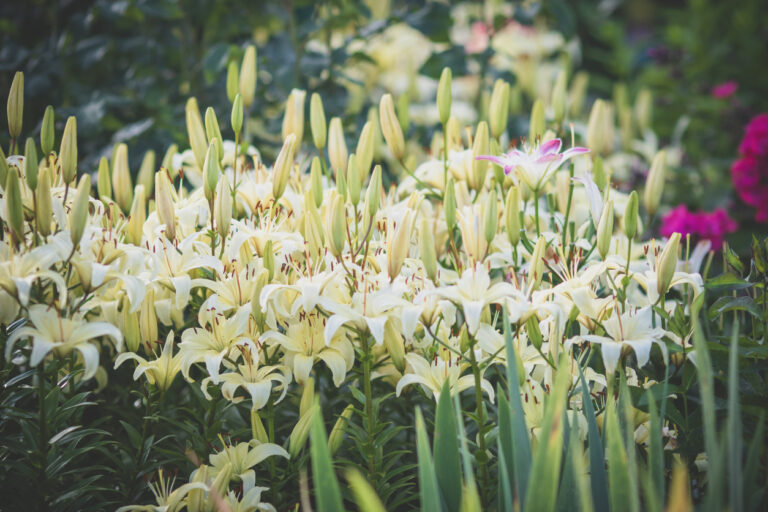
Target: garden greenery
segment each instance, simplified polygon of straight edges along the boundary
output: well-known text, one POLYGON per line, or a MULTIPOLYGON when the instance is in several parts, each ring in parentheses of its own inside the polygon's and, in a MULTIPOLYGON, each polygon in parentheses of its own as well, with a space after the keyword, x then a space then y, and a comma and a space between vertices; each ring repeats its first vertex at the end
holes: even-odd
MULTIPOLYGON (((285 103, 280 150, 274 160, 263 160, 248 130, 257 85, 256 48, 250 46, 226 77, 231 113, 202 110, 193 97, 185 104, 188 148, 171 146, 162 158, 146 157, 136 175, 131 174, 126 144, 119 143, 93 174, 78 165, 77 119, 71 117, 57 134, 54 108, 48 107, 36 137, 23 127, 24 74, 15 74, 7 105, 10 146, 0 160, 3 236, 0 246, 1 401, 0 424, 3 487, 35 490, 7 496, 3 507, 51 509, 118 508, 122 510, 321 510, 430 510, 688 510, 695 502, 710 510, 759 508, 765 502, 764 421, 756 415, 763 378, 744 366, 765 364, 767 247, 756 239, 750 268, 725 248, 721 275, 707 278, 717 248, 674 232, 664 239, 649 237, 661 206, 671 149, 631 155, 650 170, 643 187, 628 192, 614 188, 613 173, 634 141, 651 140, 651 103, 645 91, 615 126, 615 103, 599 100, 585 110, 583 79, 552 62, 500 53, 525 80, 513 87, 500 78, 489 92, 487 113, 472 121, 460 117, 461 91, 445 67, 429 105, 384 94, 358 134, 336 117, 326 119, 322 96, 294 89, 285 103), (510 145, 507 119, 524 91, 533 99, 527 138, 510 145), (409 140, 413 112, 426 113, 419 122, 439 126, 426 154, 409 140)), ((533 31, 534 47, 563 44, 554 34, 533 31)), ((408 35, 394 33, 391 39, 402 45, 408 35)))

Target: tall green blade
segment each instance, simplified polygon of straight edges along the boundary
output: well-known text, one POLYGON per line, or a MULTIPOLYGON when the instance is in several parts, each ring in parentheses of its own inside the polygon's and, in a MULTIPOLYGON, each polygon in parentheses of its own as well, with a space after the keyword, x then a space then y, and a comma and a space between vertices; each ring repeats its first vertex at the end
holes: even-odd
POLYGON ((610 396, 606 408, 606 427, 607 455, 609 479, 608 481, 609 487, 610 506, 612 511, 626 510, 631 501, 630 485, 631 486, 627 455, 622 437, 617 415, 616 406, 610 396))
POLYGON ((360 510, 368 512, 385 512, 386 510, 384 506, 381 502, 375 491, 362 474, 356 470, 350 470, 347 474, 347 479, 350 485, 356 503, 360 510))
POLYGON ((727 426, 729 447, 728 454, 728 462, 730 511, 737 512, 744 510, 743 497, 742 464, 742 456, 743 446, 741 416, 739 398, 738 352, 739 323, 737 319, 734 323, 731 339, 729 359, 728 394, 728 413, 727 426))
POLYGON ((456 421, 448 381, 446 380, 439 399, 436 412, 434 437, 433 442, 434 464, 438 484, 448 511, 457 512, 461 501, 461 489, 462 485, 460 459, 456 421))
POLYGON ((501 436, 498 437, 498 451, 499 455, 498 472, 498 510, 509 511, 514 510, 513 500, 514 498, 514 493, 507 463, 505 452, 501 445, 501 436))
POLYGON ((588 429, 588 435, 592 497, 595 510, 599 512, 608 512, 609 508, 608 493, 608 487, 603 446, 603 442, 598 429, 594 408, 586 381, 579 365, 580 379, 582 390, 582 396, 583 408, 587 419, 588 429))
POLYGON ((636 448, 634 440, 634 417, 631 398, 626 380, 622 378, 620 385, 621 403, 623 415, 625 422, 625 443, 628 462, 629 482, 629 489, 630 500, 628 504, 630 512, 638 512, 640 507, 639 500, 637 459, 636 448))
POLYGON ((310 434, 310 445, 312 471, 317 509, 320 512, 334 512, 343 510, 341 494, 338 482, 335 475, 329 450, 325 428, 323 424, 319 405, 313 416, 310 434))
POLYGON ((664 504, 663 498, 665 494, 664 467, 664 458, 662 442, 662 421, 659 417, 653 393, 649 390, 647 393, 649 405, 650 421, 649 457, 648 466, 649 478, 648 483, 651 487, 649 496, 653 499, 655 507, 660 510, 664 504))
POLYGON ((759 461, 763 453, 764 441, 765 411, 760 414, 760 418, 751 443, 749 447, 744 473, 747 477, 744 490, 744 496, 748 497, 749 501, 747 504, 747 510, 758 510, 761 502, 765 487, 758 489, 757 482, 758 469, 759 461))
POLYGON ((441 501, 436 477, 423 417, 421 411, 417 407, 416 415, 417 451, 419 488, 421 503, 421 511, 426 512, 441 511, 443 508, 441 501))
POLYGON ((566 443, 564 449, 566 456, 563 466, 563 472, 557 499, 557 510, 564 512, 572 511, 574 508, 574 504, 578 502, 578 492, 576 486, 576 478, 573 471, 573 457, 582 455, 576 451, 574 444, 579 443, 578 436, 575 440, 573 436, 574 431, 578 431, 578 426, 572 427, 569 423, 566 415, 563 420, 564 424, 564 430, 563 437, 566 443))

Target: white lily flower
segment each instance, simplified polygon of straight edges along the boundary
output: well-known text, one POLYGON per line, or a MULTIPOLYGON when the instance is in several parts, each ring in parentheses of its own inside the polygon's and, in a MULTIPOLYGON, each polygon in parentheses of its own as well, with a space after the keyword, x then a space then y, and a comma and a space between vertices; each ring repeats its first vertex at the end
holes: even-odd
MULTIPOLYGON (((451 353, 447 354, 448 360, 437 355, 432 363, 415 353, 408 353, 405 357, 409 366, 406 372, 398 382, 396 389, 396 396, 400 395, 404 387, 413 384, 419 384, 433 393, 435 400, 439 401, 440 394, 444 384, 447 380, 452 394, 461 392, 474 386, 474 375, 462 375, 469 366, 467 362, 460 362, 451 353)), ((490 382, 483 378, 481 382, 481 387, 488 396, 490 401, 494 402, 495 394, 490 382)))

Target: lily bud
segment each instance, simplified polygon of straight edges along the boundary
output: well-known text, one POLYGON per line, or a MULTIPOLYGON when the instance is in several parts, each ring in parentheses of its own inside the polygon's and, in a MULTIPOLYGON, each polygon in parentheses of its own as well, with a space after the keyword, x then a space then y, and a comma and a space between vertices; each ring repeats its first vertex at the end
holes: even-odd
POLYGON ((137 246, 141 245, 144 224, 146 220, 146 205, 145 190, 143 185, 139 184, 135 188, 132 206, 131 207, 126 239, 130 243, 137 246))
POLYGON ((328 142, 328 151, 331 167, 336 171, 346 168, 348 153, 343 131, 342 123, 340 118, 335 117, 330 120, 328 142))
POLYGON ((5 186, 5 191, 6 217, 8 224, 12 231, 17 242, 24 241, 24 224, 23 207, 18 173, 15 168, 10 168, 7 174, 7 178, 5 186))
POLYGON ((437 102, 439 117, 441 124, 445 125, 450 117, 450 113, 452 100, 452 72, 450 68, 444 67, 442 71, 437 90, 437 102))
POLYGON ((451 116, 448 121, 446 127, 446 136, 448 145, 446 150, 450 153, 451 150, 459 150, 462 146, 462 142, 460 130, 460 126, 458 121, 456 117, 451 116))
POLYGON ((113 163, 113 167, 112 184, 116 202, 123 212, 128 212, 131 206, 133 197, 132 193, 133 189, 128 161, 128 148, 124 143, 120 143, 117 147, 113 163))
POLYGON ((38 181, 38 165, 39 167, 37 152, 35 143, 32 138, 27 138, 25 146, 23 168, 24 166, 24 174, 27 184, 32 191, 36 189, 38 181))
POLYGON ((374 154, 374 126, 371 121, 367 121, 363 127, 356 148, 356 160, 361 180, 361 186, 368 177, 370 172, 374 154))
POLYGON ((571 118, 578 118, 582 112, 586 96, 589 79, 589 75, 583 71, 579 71, 573 78, 569 93, 569 114, 571 118))
POLYGON ((141 343, 149 347, 158 340, 158 322, 154 304, 155 298, 154 288, 148 287, 144 300, 141 305, 139 312, 139 326, 141 343))
MULTIPOLYGON (((252 438, 256 440, 260 443, 268 443, 269 439, 266 431, 260 418, 257 410, 254 407, 251 412, 252 438)), ((198 508, 194 508, 190 507, 191 510, 203 510, 203 507, 198 508)))
POLYGON ((327 228, 327 237, 329 248, 334 256, 339 257, 344 249, 346 228, 346 218, 345 201, 341 195, 335 195, 328 211, 328 218, 325 224, 327 228))
POLYGON ((568 205, 568 199, 572 182, 569 172, 565 170, 559 170, 555 176, 555 196, 558 210, 561 214, 565 215, 568 205))
POLYGON ((519 83, 516 83, 514 87, 510 87, 510 97, 509 102, 510 112, 514 115, 518 115, 522 110, 523 99, 522 96, 522 91, 519 83))
POLYGON ((409 97, 407 92, 399 96, 397 100, 396 109, 397 119, 401 129, 405 133, 407 133, 410 123, 409 101, 409 97))
POLYGON ((309 202, 310 207, 308 208, 304 218, 303 228, 304 230, 304 238, 308 246, 310 257, 315 258, 324 247, 325 243, 323 232, 322 220, 321 220, 317 209, 313 207, 314 203, 309 202))
POLYGON ((330 433, 328 443, 330 455, 333 456, 340 448, 344 439, 348 424, 354 412, 354 404, 349 404, 342 412, 330 433))
POLYGON ((545 108, 541 99, 537 99, 534 104, 531 113, 529 128, 529 143, 534 144, 542 137, 546 130, 545 108))
POLYGON ((245 109, 247 109, 254 103, 257 77, 257 58, 255 46, 251 45, 246 48, 240 71, 239 91, 241 95, 245 109))
POLYGON ((90 175, 85 174, 80 179, 74 201, 69 214, 69 226, 72 243, 77 247, 83 235, 88 217, 88 211, 91 186, 91 182, 90 175))
POLYGON ((185 110, 186 114, 186 124, 190 146, 194 154, 196 163, 201 170, 203 167, 208 147, 205 131, 197 103, 196 98, 190 98, 187 102, 185 110))
POLYGON ((344 168, 339 168, 341 169, 336 170, 336 174, 335 179, 337 192, 343 197, 346 198, 347 192, 346 173, 344 168))
POLYGON ((494 85, 489 107, 489 118, 491 134, 494 138, 498 139, 502 134, 506 132, 509 112, 509 94, 510 88, 508 83, 501 79, 497 79, 494 85))
POLYGON ((621 148, 629 151, 633 137, 632 113, 630 107, 626 105, 623 105, 619 107, 618 114, 621 139, 621 148))
POLYGON ((221 133, 218 121, 215 112, 212 107, 207 107, 205 115, 205 129, 207 142, 210 144, 211 142, 216 141, 217 154, 219 161, 223 160, 224 152, 221 133))
POLYGON ((552 91, 551 103, 553 108, 555 123, 559 125, 564 121, 566 106, 566 85, 567 79, 565 71, 560 71, 552 91))
POLYGON ((175 209, 171 187, 172 186, 164 169, 155 174, 155 206, 159 222, 165 225, 165 233, 168 239, 172 241, 175 239, 175 209))
POLYGON ((488 167, 488 161, 477 158, 483 155, 488 155, 490 150, 489 135, 488 126, 486 122, 482 121, 478 124, 473 143, 472 152, 471 174, 468 177, 467 184, 470 188, 478 191, 483 188, 488 167))
POLYGON ((14 76, 9 93, 7 104, 7 113, 9 132, 12 139, 18 138, 22 129, 24 98, 24 76, 23 72, 17 71, 14 76))
POLYGON ((393 364, 398 372, 404 373, 406 364, 404 341, 402 334, 394 325, 392 319, 386 321, 384 328, 384 341, 383 343, 386 351, 389 355, 393 364))
POLYGON ((137 352, 141 343, 141 334, 139 324, 139 313, 132 313, 127 302, 123 304, 122 311, 122 330, 128 352, 137 352))
POLYGON ((612 108, 604 101, 598 98, 595 102, 590 113, 586 139, 587 147, 596 155, 604 155, 610 152, 613 147, 613 121, 612 108))
POLYGON ((167 171, 171 179, 174 179, 178 173, 178 170, 174 164, 174 159, 178 152, 178 146, 175 144, 171 144, 167 149, 164 155, 161 163, 161 167, 167 171))
POLYGON ((390 280, 393 281, 399 274, 403 264, 409 252, 412 228, 413 226, 413 212, 409 210, 403 217, 400 223, 395 227, 390 227, 388 235, 387 246, 387 267, 390 280))
POLYGON ((657 268, 657 291, 660 296, 664 296, 669 289, 676 270, 678 259, 678 251, 681 234, 675 231, 669 239, 659 257, 657 268))
POLYGON ((610 248, 614 226, 614 210, 612 201, 608 201, 603 208, 597 227, 597 250, 603 260, 606 256, 610 248))
POLYGON ((390 94, 385 94, 381 99, 379 108, 381 129, 386 142, 394 158, 399 161, 402 161, 405 155, 405 144, 402 129, 395 113, 393 101, 390 94))
POLYGON ((527 335, 533 346, 540 350, 543 342, 543 339, 539 324, 539 320, 535 314, 528 318, 525 325, 527 335))
POLYGON ((223 240, 228 235, 232 216, 232 205, 233 207, 232 193, 227 175, 223 173, 218 183, 214 207, 214 218, 217 231, 223 240))
POLYGON ((50 105, 46 107, 42 121, 40 137, 41 148, 44 156, 49 155, 53 149, 55 136, 54 123, 54 108, 50 105))
POLYGON ((636 98, 634 109, 635 118, 640 132, 643 133, 651 128, 653 115, 653 97, 651 91, 646 88, 642 88, 639 92, 636 98))
POLYGON ((46 237, 51 234, 51 223, 53 219, 52 209, 51 186, 52 182, 51 171, 49 167, 43 167, 38 177, 38 185, 35 191, 36 199, 36 207, 35 212, 36 224, 38 231, 41 236, 46 237))
POLYGON ((314 379, 310 376, 304 383, 302 392, 300 400, 299 413, 300 417, 304 415, 314 403, 315 397, 315 388, 314 379))
POLYGON ((505 224, 507 235, 512 246, 516 246, 520 240, 521 227, 520 220, 520 192, 518 186, 511 186, 508 192, 505 203, 505 224))
POLYGON ((298 89, 293 89, 290 94, 287 101, 282 126, 282 136, 284 140, 291 134, 295 135, 294 150, 297 151, 303 139, 304 123, 304 110, 306 91, 298 89))
POLYGON ((273 167, 273 174, 272 189, 274 200, 278 201, 284 192, 290 177, 291 170, 293 166, 294 153, 296 146, 296 135, 293 132, 286 137, 282 148, 273 167))
POLYGON ((498 209, 497 198, 495 189, 490 191, 485 207, 484 230, 485 241, 490 244, 496 235, 498 224, 498 209))
POLYGON ((661 150, 654 156, 651 167, 646 182, 644 193, 644 205, 647 212, 652 216, 656 213, 662 196, 665 181, 666 167, 666 150, 661 150))
POLYGON ((268 281, 271 282, 274 277, 275 267, 275 257, 273 248, 273 244, 272 240, 268 240, 265 244, 264 248, 264 252, 262 256, 262 262, 263 266, 267 271, 268 281))
POLYGON ((318 209, 321 206, 323 201, 323 192, 324 192, 322 180, 322 172, 321 163, 319 157, 315 156, 312 161, 310 169, 310 180, 312 196, 315 204, 318 209))
POLYGON ((143 186, 147 197, 153 196, 154 176, 156 168, 156 153, 152 150, 150 150, 145 153, 141 163, 137 177, 137 183, 143 186))
POLYGON ((289 437, 289 446, 288 451, 292 460, 299 455, 309 436, 313 416, 316 409, 320 406, 313 404, 305 414, 300 417, 289 437))
POLYGON ((75 116, 70 116, 67 120, 63 134, 58 158, 61 166, 61 170, 64 184, 68 184, 72 182, 76 176, 78 155, 77 140, 77 126, 75 116))
POLYGON ((97 175, 97 191, 99 198, 112 198, 112 193, 111 178, 109 172, 109 163, 105 157, 101 157, 99 164, 97 175))
POLYGON ((597 187, 602 190, 606 187, 608 179, 606 175, 604 163, 602 157, 597 156, 594 161, 592 172, 594 181, 597 187))
POLYGON ((455 188, 453 178, 449 177, 446 187, 443 200, 443 205, 445 212, 445 219, 449 232, 453 231, 456 225, 456 217, 457 205, 455 188))
POLYGON ((360 199, 362 184, 360 177, 355 154, 351 154, 349 157, 347 169, 347 190, 350 201, 355 206, 359 203, 360 199))
POLYGON ((239 71, 237 63, 234 61, 230 61, 227 66, 226 87, 227 96, 230 103, 234 103, 236 96, 239 92, 239 71))
POLYGON ((435 281, 437 277, 437 268, 438 264, 434 239, 431 222, 428 218, 422 216, 419 227, 419 250, 420 258, 424 266, 426 273, 430 280, 435 281))
POLYGON ((324 149, 327 138, 327 130, 326 119, 322 99, 318 93, 313 93, 310 102, 310 126, 315 147, 321 151, 324 149))
POLYGON ((546 249, 546 241, 543 237, 539 237, 533 251, 529 266, 529 273, 534 282, 534 289, 538 287, 542 279, 545 268, 544 256, 546 249))
POLYGON ((209 203, 213 201, 219 177, 221 173, 217 151, 215 142, 211 142, 206 153, 203 166, 204 192, 205 196, 209 203))
POLYGON ((251 314, 258 325, 263 325, 264 319, 264 313, 261 308, 260 301, 260 293, 270 280, 269 277, 269 271, 263 267, 255 277, 256 282, 251 299, 251 314))
POLYGON ((637 231, 638 217, 638 205, 639 201, 637 192, 633 190, 630 194, 625 210, 623 219, 624 225, 624 230, 627 237, 630 241, 635 237, 637 231))
POLYGON ((231 126, 235 135, 238 140, 243 126, 243 107, 242 96, 238 93, 234 98, 230 118, 231 126))
POLYGON ((0 145, 0 183, 5 184, 7 180, 7 176, 9 168, 8 167, 6 156, 0 145))
POLYGON ((376 165, 371 176, 366 193, 366 207, 369 215, 372 219, 376 214, 380 206, 380 201, 382 182, 382 170, 380 165, 376 165))

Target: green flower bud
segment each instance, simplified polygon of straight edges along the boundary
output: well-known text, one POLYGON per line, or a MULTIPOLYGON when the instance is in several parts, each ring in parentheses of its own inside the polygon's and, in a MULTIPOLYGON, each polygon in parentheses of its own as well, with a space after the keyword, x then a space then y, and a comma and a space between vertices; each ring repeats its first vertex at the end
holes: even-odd
POLYGON ((293 164, 294 153, 296 146, 296 135, 291 132, 287 137, 273 167, 273 175, 272 180, 274 201, 278 201, 283 194, 289 180, 293 164))
POLYGON ((324 192, 322 177, 322 172, 321 163, 319 157, 315 156, 312 161, 310 171, 310 179, 312 196, 317 209, 322 205, 324 192))
POLYGON ((223 240, 229 233, 230 226, 232 215, 232 193, 227 175, 223 173, 218 183, 214 207, 214 218, 217 231, 223 240))
POLYGON ((450 154, 450 150, 457 150, 462 148, 462 142, 460 130, 460 126, 458 121, 456 117, 451 116, 448 121, 446 127, 446 136, 448 145, 447 149, 450 154))
POLYGON ((379 110, 381 129, 386 142, 394 158, 399 161, 402 161, 405 155, 405 143, 402 129, 395 113, 393 101, 390 94, 386 94, 381 98, 379 110))
POLYGON ((18 138, 22 129, 24 98, 24 73, 19 71, 15 73, 9 93, 7 104, 7 113, 9 132, 12 139, 18 138))
POLYGON ((69 215, 69 226, 72 244, 77 247, 83 235, 88 217, 88 213, 91 185, 90 174, 86 174, 81 177, 78 185, 77 190, 69 215))
POLYGON ((158 339, 158 322, 155 307, 155 295, 153 287, 149 287, 139 310, 139 327, 141 343, 150 348, 158 339))
POLYGON ((154 188, 154 176, 156 169, 156 155, 153 150, 149 150, 144 154, 137 177, 137 183, 144 187, 146 197, 152 196, 154 188))
POLYGON ((511 186, 508 192, 505 203, 505 224, 507 235, 512 246, 516 246, 520 240, 521 229, 520 216, 520 192, 518 186, 511 186))
POLYGON ((138 184, 135 188, 133 196, 133 201, 131 207, 126 237, 127 242, 137 246, 141 246, 143 231, 143 227, 146 221, 146 201, 144 185, 138 184))
POLYGON ((7 163, 7 159, 5 153, 0 146, 0 183, 5 184, 7 180, 7 176, 9 168, 7 163))
POLYGON ((321 151, 324 149, 327 137, 327 127, 325 114, 322 99, 318 93, 313 93, 311 97, 310 106, 310 125, 314 144, 317 149, 321 151))
POLYGON ((619 109, 618 113, 621 139, 621 148, 629 151, 633 137, 632 113, 630 108, 626 105, 622 105, 619 109))
POLYGON ((535 348, 540 349, 543 343, 543 338, 541 333, 538 319, 536 315, 531 315, 528 319, 525 324, 527 336, 535 348))
POLYGON ((193 152, 198 167, 202 170, 205 160, 208 146, 206 134, 198 107, 197 102, 195 98, 190 98, 187 102, 185 110, 186 114, 186 124, 190 146, 193 152))
POLYGON ((604 101, 598 98, 595 102, 590 113, 586 139, 587 147, 596 155, 604 155, 609 153, 613 148, 613 115, 612 108, 604 101))
POLYGON ((288 451, 291 458, 295 458, 299 455, 309 436, 313 416, 316 410, 319 406, 317 404, 313 404, 305 414, 301 416, 292 431, 289 437, 289 446, 288 451))
POLYGON ((389 355, 393 364, 398 372, 404 373, 406 364, 404 341, 403 337, 399 330, 395 328, 393 321, 390 319, 385 322, 384 333, 384 341, 383 343, 386 351, 389 355))
POLYGON ((334 256, 339 257, 344 249, 345 244, 346 222, 346 212, 345 203, 343 198, 340 194, 334 196, 329 208, 328 209, 328 217, 325 224, 327 229, 326 238, 331 252, 334 256))
POLYGON ((347 190, 350 201, 355 206, 359 203, 360 199, 362 184, 360 177, 355 154, 351 154, 349 157, 347 169, 347 190))
POLYGON ((131 208, 133 196, 133 188, 128 160, 128 147, 123 143, 118 145, 113 164, 112 184, 116 202, 123 212, 128 212, 131 208))
POLYGON ((407 92, 399 96, 396 107, 397 119, 401 129, 404 133, 407 132, 410 125, 409 98, 407 92))
POLYGON ((408 210, 398 225, 389 227, 387 241, 387 269, 391 282, 398 276, 404 262, 407 257, 409 252, 413 222, 413 212, 408 210))
POLYGON ((302 388, 302 392, 300 400, 299 411, 299 417, 303 416, 310 408, 315 402, 315 385, 313 377, 309 377, 303 384, 302 388))
POLYGON ((638 127, 641 133, 643 133, 651 129, 653 114, 653 98, 652 93, 648 88, 644 88, 639 91, 635 101, 634 112, 638 127))
POLYGON ((567 77, 565 71, 561 71, 558 75, 552 93, 551 103, 553 108, 555 124, 559 125, 562 124, 565 116, 566 106, 566 95, 567 77))
POLYGON ((491 133, 493 137, 497 139, 505 132, 506 132, 509 112, 509 102, 510 88, 508 83, 501 79, 497 79, 494 85, 489 107, 489 118, 491 133))
POLYGON ((341 169, 336 170, 335 179, 336 184, 336 188, 338 192, 342 197, 346 198, 347 192, 346 174, 343 168, 339 168, 341 169))
POLYGON ((679 243, 682 235, 676 231, 668 240, 659 258, 657 266, 657 291, 660 296, 664 296, 669 289, 677 267, 679 243))
POLYGON ((38 185, 35 191, 36 199, 36 207, 35 212, 36 224, 38 232, 41 236, 46 237, 51 234, 51 224, 53 220, 51 191, 52 179, 50 167, 43 167, 40 172, 38 178, 38 185))
POLYGON ((336 171, 346 168, 348 153, 342 125, 340 118, 335 117, 330 120, 328 140, 328 151, 331 167, 336 171))
POLYGON ((638 205, 639 201, 637 192, 633 190, 630 194, 625 210, 623 220, 624 218, 624 230, 627 237, 630 241, 635 237, 637 231, 638 217, 638 205))
POLYGON ((589 75, 583 71, 579 71, 573 78, 569 93, 569 114, 571 118, 576 119, 581 115, 586 97, 589 79, 589 75))
POLYGON ((491 189, 485 205, 484 228, 484 234, 486 242, 490 244, 495 237, 498 226, 498 209, 497 198, 495 189, 491 189))
POLYGON ((382 170, 380 165, 376 165, 371 176, 366 192, 366 207, 369 215, 372 219, 376 214, 380 206, 380 201, 382 182, 382 170))
POLYGON ((541 282, 545 269, 545 262, 544 260, 546 248, 546 241, 543 236, 539 237, 532 253, 529 268, 529 274, 534 282, 533 290, 537 288, 541 282))
POLYGON ((216 144, 215 141, 210 144, 206 153, 203 166, 204 192, 206 199, 210 202, 212 202, 214 197, 219 177, 221 173, 219 161, 217 154, 216 144))
POLYGON ((217 117, 213 108, 208 106, 205 113, 205 127, 206 137, 208 144, 216 140, 217 153, 219 161, 223 160, 224 154, 222 138, 217 117))
POLYGON ((597 227, 597 250, 603 260, 606 256, 610 248, 614 226, 614 210, 612 201, 608 201, 604 206, 597 227))
POLYGON ((173 179, 176 177, 178 171, 175 167, 173 162, 174 158, 178 152, 178 146, 175 144, 171 144, 167 149, 164 155, 162 160, 161 167, 166 170, 169 174, 170 178, 173 179))
POLYGON ((644 205, 647 212, 652 216, 656 213, 662 197, 664 187, 666 170, 666 150, 660 150, 654 157, 652 163, 646 182, 644 193, 644 205))
POLYGON ((43 118, 41 127, 40 140, 42 151, 44 156, 49 155, 53 149, 55 136, 54 123, 54 111, 53 107, 49 105, 46 108, 43 118))
POLYGON ((270 282, 268 269, 262 268, 256 276, 256 282, 251 299, 251 314, 258 325, 263 327, 264 317, 264 313, 261 308, 260 303, 260 295, 263 288, 270 282))
POLYGON ((518 83, 514 85, 516 86, 510 88, 510 97, 509 101, 510 113, 514 115, 520 114, 522 110, 523 101, 521 88, 518 83))
POLYGON ((239 92, 239 71, 237 63, 234 61, 230 61, 227 66, 226 87, 227 96, 230 103, 234 103, 236 96, 239 92))
POLYGON ((367 121, 363 127, 356 148, 356 160, 361 180, 361 186, 365 182, 369 175, 374 155, 374 138, 375 130, 373 122, 367 121))
POLYGON ((439 117, 441 124, 445 125, 450 117, 452 98, 452 72, 450 68, 444 67, 442 71, 437 90, 437 102, 439 117))
MULTIPOLYGON (((259 416, 258 412, 254 407, 251 411, 252 438, 256 440, 260 443, 268 443, 269 439, 267 433, 259 416)), ((190 507, 190 510, 202 510, 202 507, 198 508, 194 508, 190 507)))
POLYGON ((467 185, 472 189, 478 191, 483 188, 488 168, 488 161, 478 159, 479 156, 488 155, 490 151, 489 135, 488 124, 483 121, 478 124, 473 143, 472 152, 472 161, 471 166, 472 170, 467 180, 467 185))
POLYGON ((262 262, 263 266, 267 271, 268 281, 270 282, 273 280, 275 271, 275 257, 273 248, 273 244, 272 240, 268 240, 265 244, 264 249, 262 256, 262 262))
POLYGON ((139 317, 138 313, 131 313, 127 302, 123 304, 122 311, 122 331, 124 335, 127 350, 130 352, 137 352, 141 343, 141 335, 139 325, 139 317))
POLYGON ((344 439, 349 422, 354 412, 354 404, 349 404, 342 412, 330 433, 328 443, 330 454, 332 456, 339 450, 344 439))
POLYGON ((5 189, 6 217, 8 224, 12 231, 16 242, 20 242, 24 240, 24 224, 23 207, 18 173, 13 167, 8 170, 5 189))
POLYGON ((234 98, 232 107, 230 120, 232 129, 238 139, 243 127, 243 108, 242 97, 238 94, 234 98))
POLYGON ((422 217, 420 221, 419 230, 419 250, 420 258, 424 266, 426 273, 430 280, 436 281, 437 275, 438 265, 435 245, 433 233, 432 224, 426 217, 422 217))
POLYGON ((161 170, 155 174, 155 206, 159 222, 165 225, 165 233, 168 239, 172 241, 175 239, 175 209, 172 190, 172 186, 165 170, 161 170))
POLYGON ((605 170, 604 162, 602 157, 597 156, 594 161, 592 172, 594 181, 597 187, 602 190, 606 187, 607 183, 607 176, 605 170))
POLYGON ((287 100, 282 126, 282 136, 284 140, 291 134, 295 135, 294 151, 297 151, 303 139, 304 123, 304 112, 306 91, 298 89, 293 89, 290 94, 287 100))
POLYGON ((78 153, 77 142, 77 125, 75 117, 70 116, 67 120, 63 134, 58 157, 60 163, 63 182, 69 185, 75 178, 77 170, 78 153))
POLYGON ((109 163, 105 157, 101 157, 99 164, 97 175, 97 191, 99 198, 104 198, 111 199, 112 195, 112 190, 111 179, 109 171, 109 163))
POLYGON ((446 187, 443 200, 443 205, 445 213, 445 219, 449 232, 453 231, 456 225, 456 217, 457 205, 455 189, 453 178, 449 177, 446 187))
POLYGON ((537 99, 534 104, 531 113, 529 127, 529 143, 533 144, 542 137, 546 130, 546 126, 545 109, 542 100, 537 99))
POLYGON ((242 97, 245 109, 247 109, 254 103, 257 77, 257 58, 255 46, 251 45, 246 48, 240 71, 239 91, 242 97))
POLYGON ((25 146, 24 159, 23 165, 24 169, 24 174, 28 187, 33 191, 36 189, 38 181, 38 169, 39 165, 37 151, 35 143, 32 138, 27 138, 25 146))

